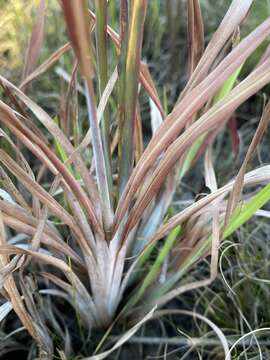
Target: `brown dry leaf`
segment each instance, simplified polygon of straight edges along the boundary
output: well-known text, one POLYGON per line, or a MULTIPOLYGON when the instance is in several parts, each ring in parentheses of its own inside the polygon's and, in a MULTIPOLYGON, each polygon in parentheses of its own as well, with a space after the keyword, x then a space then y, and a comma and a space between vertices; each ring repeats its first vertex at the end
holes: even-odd
MULTIPOLYGON (((9 299, 12 305, 14 310, 24 326, 28 331, 31 336, 39 343, 38 335, 35 327, 31 318, 26 310, 12 275, 6 278, 3 285, 9 297, 9 299)), ((0 246, 1 248, 6 245, 6 241, 5 230, 2 216, 2 212, 0 212, 0 246)), ((9 262, 9 258, 7 254, 0 253, 0 270, 7 266, 9 262)))
POLYGON ((5 256, 14 254, 25 255, 31 256, 34 259, 43 263, 53 266, 61 271, 69 281, 75 292, 77 292, 84 301, 85 311, 88 315, 85 319, 85 321, 88 321, 89 328, 91 328, 93 324, 93 321, 96 317, 96 309, 92 299, 89 293, 83 284, 78 277, 68 265, 62 260, 53 256, 31 250, 23 249, 14 246, 8 245, 2 245, 0 248, 0 252, 1 256, 5 256))

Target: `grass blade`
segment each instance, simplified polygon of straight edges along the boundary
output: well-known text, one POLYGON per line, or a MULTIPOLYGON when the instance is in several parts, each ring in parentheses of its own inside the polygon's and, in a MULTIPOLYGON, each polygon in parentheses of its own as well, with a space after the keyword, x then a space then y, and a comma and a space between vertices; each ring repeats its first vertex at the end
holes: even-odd
POLYGON ((137 304, 137 303, 142 297, 147 289, 159 275, 161 267, 174 244, 181 231, 181 227, 177 226, 176 228, 172 230, 165 240, 164 244, 159 253, 154 263, 151 267, 148 273, 145 277, 142 284, 131 299, 129 301, 127 305, 127 307, 132 307, 137 304))
POLYGON ((188 77, 190 77, 197 65, 203 53, 204 47, 204 27, 203 20, 201 12, 199 0, 192 0, 187 2, 187 13, 188 17, 187 26, 187 34, 188 40, 187 38, 188 50, 188 77))
POLYGON ((90 31, 90 27, 87 15, 87 2, 84 0, 77 3, 66 0, 62 0, 62 4, 70 39, 74 50, 81 68, 82 75, 84 79, 86 90, 86 96, 89 121, 93 136, 93 149, 95 161, 97 178, 99 193, 102 203, 102 214, 106 239, 110 239, 111 229, 113 219, 112 206, 110 198, 109 184, 107 180, 110 169, 106 168, 106 164, 105 159, 101 136, 97 119, 96 101, 95 99, 93 83, 94 71, 93 51, 89 37, 90 31))
POLYGON ((240 206, 236 209, 224 231, 223 236, 223 240, 229 236, 234 232, 254 215, 256 211, 263 207, 266 203, 270 201, 270 184, 268 184, 253 197, 245 204, 240 206))
MULTIPOLYGON (((189 150, 182 166, 181 167, 180 176, 180 180, 181 180, 189 169, 193 161, 201 148, 202 145, 206 137, 206 134, 196 140, 189 150)), ((214 104, 223 99, 232 89, 234 87, 243 65, 241 65, 224 83, 224 84, 214 97, 213 101, 213 105, 214 104)))
MULTIPOLYGON (((43 41, 44 33, 45 8, 45 0, 41 0, 37 11, 36 20, 29 43, 26 54, 24 70, 23 71, 22 81, 26 79, 26 78, 34 69, 38 60, 41 50, 43 41)), ((23 89, 26 90, 26 86, 24 86, 23 89)))
POLYGON ((84 358, 82 359, 85 360, 101 360, 107 358, 107 356, 120 347, 131 337, 137 332, 142 325, 150 319, 151 319, 156 309, 156 307, 155 307, 145 316, 135 325, 130 329, 123 334, 120 339, 116 342, 112 348, 104 352, 90 357, 84 358))
POLYGON ((45 61, 40 65, 24 79, 20 85, 19 89, 24 89, 27 85, 39 76, 46 72, 49 68, 55 64, 65 53, 71 49, 71 47, 70 43, 67 43, 61 47, 56 51, 45 61))
POLYGON ((120 181, 119 185, 120 193, 122 193, 123 189, 127 182, 133 166, 134 156, 134 131, 136 112, 136 108, 138 92, 139 73, 140 65, 141 51, 143 35, 143 29, 147 3, 146 0, 135 0, 132 4, 127 48, 127 52, 125 74, 125 101, 124 120, 119 129, 119 177, 120 181))
MULTIPOLYGON (((107 5, 107 0, 95 0, 96 20, 96 24, 95 28, 96 38, 97 60, 98 70, 99 75, 98 79, 99 83, 99 91, 100 99, 104 91, 108 82, 108 72, 107 49, 107 5)), ((102 116, 101 125, 102 139, 104 152, 104 156, 107 172, 107 180, 109 188, 111 204, 113 197, 113 188, 112 173, 111 162, 110 139, 110 115, 108 109, 104 109, 103 118, 102 116)))

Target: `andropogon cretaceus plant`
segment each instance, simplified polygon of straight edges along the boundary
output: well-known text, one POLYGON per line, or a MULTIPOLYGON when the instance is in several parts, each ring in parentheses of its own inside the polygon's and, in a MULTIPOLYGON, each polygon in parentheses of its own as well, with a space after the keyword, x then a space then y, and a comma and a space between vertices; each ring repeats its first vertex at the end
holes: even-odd
MULTIPOLYGON (((151 318, 155 310, 183 292, 208 284, 216 277, 219 244, 243 224, 270 199, 270 169, 267 165, 248 172, 247 167, 267 127, 270 114, 270 103, 266 101, 261 119, 237 176, 221 188, 217 183, 212 156, 213 143, 239 106, 270 82, 270 62, 268 49, 254 69, 241 81, 237 78, 245 61, 270 34, 270 18, 240 40, 239 28, 247 16, 253 0, 233 0, 224 18, 205 49, 203 20, 199 0, 188 0, 187 5, 188 61, 187 82, 170 114, 165 113, 146 63, 141 61, 144 23, 148 5, 146 0, 119 1, 119 34, 108 25, 108 4, 106 0, 93 1, 91 10, 86 1, 61 0, 61 4, 70 41, 55 52, 45 62, 37 66, 44 30, 45 2, 41 0, 33 31, 26 54, 25 66, 21 83, 17 86, 0 75, 0 81, 6 101, 0 101, 1 142, 0 159, 1 194, 0 205, 0 282, 2 296, 7 300, 0 305, 0 320, 5 319, 13 308, 24 327, 34 339, 40 358, 52 358, 55 351, 51 333, 53 328, 64 344, 70 344, 67 325, 58 321, 56 298, 64 299, 73 306, 79 325, 88 330, 99 328, 108 329, 96 350, 97 354, 86 359, 102 359, 124 343, 143 323, 151 318), (51 67, 66 53, 72 51, 74 62, 63 103, 64 110, 57 118, 53 118, 27 95, 31 83, 51 67), (202 155, 204 156, 204 178, 210 193, 179 212, 172 214, 169 208, 180 181, 202 155), (125 318, 133 319, 133 325, 111 349, 102 352, 102 346, 114 323, 125 318), (146 93, 150 100, 152 135, 147 144, 140 113, 139 91, 146 93), (188 273, 201 260, 211 255, 210 277, 189 282, 188 273), (79 109, 78 90, 85 99, 89 123, 89 131, 83 132, 79 109), (5 228, 13 230, 18 235, 8 236, 5 228), (116 56, 115 65, 110 59, 112 50, 116 56), (112 105, 116 111, 116 120, 111 111, 112 105), (254 196, 254 185, 258 190, 254 196)), ((63 346, 59 353, 64 358, 72 353, 71 346, 63 346)))

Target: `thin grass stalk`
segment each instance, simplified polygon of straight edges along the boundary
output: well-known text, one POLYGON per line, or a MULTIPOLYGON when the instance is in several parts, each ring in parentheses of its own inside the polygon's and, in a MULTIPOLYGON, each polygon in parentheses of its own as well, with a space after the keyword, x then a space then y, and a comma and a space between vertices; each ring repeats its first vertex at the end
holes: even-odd
MULTIPOLYGON (((119 78, 118 101, 118 133, 121 134, 123 133, 123 128, 125 120, 125 97, 126 75, 126 60, 128 41, 128 4, 127 0, 121 0, 120 17, 120 40, 119 44, 120 48, 120 52, 118 68, 119 78)), ((118 167, 120 168, 121 164, 121 160, 123 156, 123 148, 122 141, 118 141, 118 160, 119 162, 118 167)), ((117 199, 121 193, 121 181, 120 176, 118 180, 117 199)))
MULTIPOLYGON (((41 0, 38 7, 37 12, 36 19, 28 46, 26 53, 25 59, 25 63, 22 76, 22 81, 26 79, 28 76, 35 68, 42 48, 44 35, 45 10, 45 1, 41 0)), ((24 86, 22 91, 26 92, 26 86, 24 86)))
POLYGON ((19 87, 21 89, 22 89, 30 83, 36 78, 41 75, 45 72, 59 60, 63 54, 64 54, 71 49, 71 43, 67 43, 58 49, 47 59, 23 80, 19 87))
POLYGON ((191 0, 187 2, 187 14, 188 18, 187 25, 187 30, 188 52, 188 77, 190 77, 197 65, 203 53, 204 47, 204 27, 203 20, 200 7, 200 0, 191 0))
POLYGON ((74 147, 77 147, 79 143, 78 114, 78 108, 77 85, 78 87, 77 80, 77 76, 78 62, 75 58, 71 74, 70 80, 67 91, 64 101, 63 120, 62 118, 63 126, 63 131, 67 137, 73 136, 73 141, 74 147))
MULTIPOLYGON (((105 89, 108 82, 108 68, 107 45, 107 0, 95 0, 96 22, 95 30, 96 38, 97 60, 98 69, 99 75, 98 79, 99 81, 99 94, 100 99, 105 89)), ((102 140, 104 152, 104 157, 106 169, 107 182, 109 187, 110 199, 111 203, 113 203, 113 188, 112 171, 111 162, 110 139, 110 115, 107 107, 104 111, 102 120, 101 121, 101 130, 102 140)))
POLYGON ((119 162, 120 163, 119 170, 119 177, 120 181, 119 185, 121 193, 128 180, 133 166, 134 156, 134 131, 136 112, 136 108, 138 93, 138 88, 140 64, 144 22, 146 13, 146 8, 147 4, 146 0, 135 0, 132 4, 131 11, 128 40, 126 61, 125 88, 125 115, 123 125, 119 130, 120 157, 119 162))

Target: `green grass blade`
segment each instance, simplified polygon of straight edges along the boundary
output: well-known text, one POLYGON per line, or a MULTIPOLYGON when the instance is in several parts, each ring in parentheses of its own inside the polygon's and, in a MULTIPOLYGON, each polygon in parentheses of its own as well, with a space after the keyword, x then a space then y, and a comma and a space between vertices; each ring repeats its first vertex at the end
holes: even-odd
POLYGON ((133 0, 131 8, 131 13, 129 29, 129 35, 127 49, 126 65, 125 84, 125 104, 123 125, 119 130, 119 144, 120 148, 119 171, 119 180, 120 194, 128 180, 133 165, 134 147, 134 143, 133 139, 134 135, 134 128, 136 113, 136 108, 138 93, 139 72, 143 34, 143 29, 146 10, 146 0, 133 0))
POLYGON ((207 135, 203 134, 195 141, 191 147, 188 152, 181 168, 180 175, 180 180, 183 178, 189 169, 191 165, 193 160, 195 159, 196 155, 199 151, 203 143, 206 136, 207 135))
POLYGON ((154 263, 143 281, 142 285, 140 287, 133 297, 130 300, 129 304, 135 305, 142 297, 147 289, 153 282, 158 276, 160 272, 160 270, 169 252, 173 246, 175 242, 181 231, 181 226, 179 225, 174 228, 167 237, 161 250, 160 250, 158 255, 154 263))
POLYGON ((252 217, 256 211, 263 207, 270 199, 270 184, 268 184, 246 203, 244 205, 240 206, 236 209, 234 214, 233 214, 229 223, 225 230, 223 236, 223 240, 229 236, 252 217))
MULTIPOLYGON (((98 72, 99 92, 100 98, 104 91, 108 82, 108 68, 107 45, 107 0, 95 0, 96 20, 96 40, 97 58, 98 72)), ((111 204, 113 197, 113 187, 112 172, 111 163, 110 140, 110 115, 107 108, 105 109, 101 123, 101 132, 102 140, 104 151, 104 157, 106 169, 106 175, 109 189, 111 204)))
POLYGON ((216 94, 214 97, 213 101, 213 105, 214 104, 221 100, 226 96, 227 96, 232 89, 236 83, 238 76, 239 76, 243 66, 243 63, 232 75, 228 77, 224 84, 216 94))
MULTIPOLYGON (((66 152, 61 144, 57 139, 55 136, 53 139, 53 141, 56 151, 58 154, 63 163, 65 163, 68 159, 69 158, 66 152)), ((67 167, 70 173, 77 179, 81 178, 80 177, 79 173, 73 170, 72 166, 69 164, 68 163, 67 167)), ((56 123, 58 124, 58 120, 59 119, 55 118, 56 123)))

